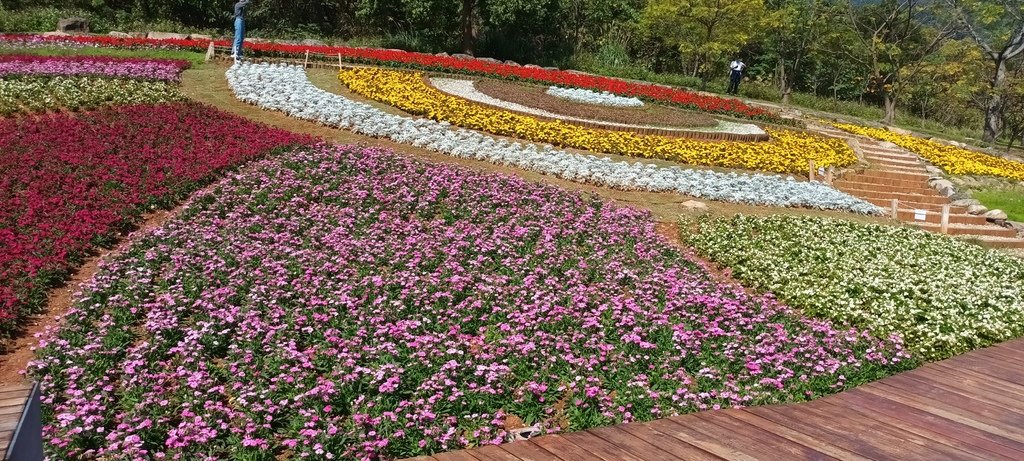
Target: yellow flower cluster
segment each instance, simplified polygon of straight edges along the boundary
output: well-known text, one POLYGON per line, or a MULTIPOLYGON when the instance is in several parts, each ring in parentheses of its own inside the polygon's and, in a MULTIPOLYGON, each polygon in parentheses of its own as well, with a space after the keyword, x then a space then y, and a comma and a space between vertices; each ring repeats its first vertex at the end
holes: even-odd
POLYGON ((351 91, 371 99, 389 104, 409 113, 467 128, 525 140, 590 151, 646 158, 660 158, 688 164, 749 169, 774 172, 805 172, 811 159, 819 166, 846 166, 856 162, 856 155, 844 141, 792 130, 767 130, 773 140, 764 142, 735 142, 707 141, 588 128, 559 121, 550 121, 482 105, 443 93, 424 82, 423 74, 373 68, 342 69, 338 77, 351 91))
POLYGON ((1020 180, 1024 180, 1024 163, 1005 159, 998 157, 910 136, 898 134, 884 129, 872 128, 846 124, 833 124, 838 128, 853 133, 893 143, 919 155, 933 164, 954 175, 983 175, 996 176, 1020 180))

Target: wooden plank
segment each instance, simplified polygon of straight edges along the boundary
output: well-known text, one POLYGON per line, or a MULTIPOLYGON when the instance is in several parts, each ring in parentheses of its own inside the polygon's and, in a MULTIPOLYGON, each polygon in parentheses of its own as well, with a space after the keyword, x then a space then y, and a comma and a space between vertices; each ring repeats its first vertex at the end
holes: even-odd
POLYGON ((995 426, 986 417, 966 413, 963 409, 943 402, 926 399, 922 399, 918 396, 910 395, 903 395, 902 391, 893 392, 883 386, 862 386, 849 392, 862 391, 889 399, 936 415, 943 418, 948 419, 994 434, 1020 442, 1024 442, 1024 437, 1017 431, 1008 431, 1003 429, 1006 425, 995 426))
POLYGON ((696 428, 709 435, 722 434, 728 434, 728 440, 737 442, 734 446, 748 454, 756 457, 765 453, 771 453, 787 459, 824 460, 832 460, 836 458, 804 445, 796 443, 767 431, 763 431, 756 427, 739 420, 730 418, 726 414, 730 411, 713 411, 700 414, 702 421, 709 424, 709 426, 696 428))
POLYGON ((583 431, 563 434, 561 436, 583 449, 608 461, 622 460, 623 461, 642 461, 645 459, 637 455, 604 439, 590 431, 583 431))
POLYGON ((1024 414, 967 396, 952 392, 923 381, 913 379, 909 376, 898 375, 876 383, 881 388, 888 388, 891 393, 898 393, 912 395, 916 398, 923 399, 927 402, 942 402, 960 408, 964 413, 976 415, 983 421, 987 421, 1007 427, 1024 427, 1024 414))
POLYGON ((843 405, 839 406, 833 403, 827 403, 817 407, 832 414, 846 414, 869 427, 874 427, 880 432, 900 437, 904 434, 910 434, 913 439, 904 439, 910 441, 918 441, 920 445, 949 454, 955 459, 975 459, 979 461, 992 460, 994 455, 979 447, 969 446, 958 439, 954 439, 915 424, 889 417, 874 410, 874 404, 864 407, 843 405))
MULTIPOLYGON (((680 459, 660 447, 624 431, 619 425, 611 427, 592 429, 592 432, 606 440, 619 446, 623 447, 636 454, 641 456, 645 459, 680 459)), ((681 458, 687 460, 693 458, 681 458)))
POLYGON ((1007 348, 998 346, 993 346, 973 351, 969 354, 965 354, 960 357, 971 357, 971 356, 991 359, 1000 362, 1004 362, 1015 365, 1024 365, 1024 357, 1021 357, 1018 351, 1011 350, 1007 348))
POLYGON ((458 451, 454 451, 435 454, 434 453, 433 458, 437 461, 478 461, 478 459, 470 454, 465 450, 460 450, 458 451))
POLYGON ((503 449, 496 445, 484 445, 469 451, 470 454, 475 458, 482 461, 522 461, 517 457, 512 455, 503 449))
POLYGON ((877 396, 852 390, 842 394, 848 408, 870 407, 872 412, 906 422, 906 426, 900 427, 919 427, 958 440, 966 444, 978 447, 993 453, 1013 459, 1024 459, 1024 443, 1014 441, 967 425, 960 422, 944 418, 934 414, 894 401, 877 396))
POLYGON ((752 409, 758 414, 788 427, 847 449, 860 455, 875 459, 935 459, 943 455, 933 450, 906 443, 898 437, 881 432, 867 425, 858 423, 847 415, 819 412, 809 404, 800 406, 799 411, 768 407, 752 409))
POLYGON ((0 400, 20 399, 23 404, 27 399, 31 393, 31 389, 7 389, 3 390, 0 390, 0 400))
POLYGON ((621 429, 637 437, 656 445, 663 450, 678 458, 687 460, 698 461, 718 461, 724 459, 688 443, 653 429, 650 427, 650 423, 642 424, 628 424, 620 426, 621 429))
POLYGON ((987 374, 984 367, 976 370, 964 367, 953 367, 942 362, 938 362, 929 367, 936 372, 940 373, 944 373, 948 376, 953 377, 960 375, 971 377, 985 382, 1000 389, 1020 395, 1024 395, 1024 384, 1008 381, 993 374, 987 374))
POLYGON ((415 456, 417 457, 410 458, 406 458, 405 461, 436 461, 434 457, 428 456, 415 456))
POLYGON ((837 446, 825 440, 813 437, 757 415, 749 411, 730 413, 728 416, 742 421, 774 434, 805 446, 812 447, 817 450, 830 456, 848 461, 870 461, 870 458, 860 456, 853 452, 837 446))
POLYGON ((966 396, 986 401, 1016 411, 1024 411, 1024 395, 1010 389, 1001 388, 994 380, 979 379, 965 373, 954 375, 938 370, 920 370, 908 377, 920 381, 927 381, 932 384, 966 396))
POLYGON ((524 461, 561 461, 558 457, 538 446, 530 440, 509 443, 502 445, 501 448, 510 454, 524 461))
POLYGON ((1013 382, 1020 383, 1024 382, 1024 363, 1004 360, 1003 358, 990 356, 989 353, 980 352, 964 356, 955 357, 947 361, 949 365, 959 367, 975 368, 982 367, 989 368, 990 372, 1003 379, 1013 382))
POLYGON ((724 459, 734 460, 751 461, 756 459, 723 443, 723 439, 721 436, 715 437, 711 437, 699 431, 694 430, 689 423, 685 424, 681 424, 670 419, 661 419, 655 421, 650 424, 650 428, 688 443, 724 459))
POLYGON ((550 452, 555 454, 564 461, 592 461, 594 458, 592 454, 565 439, 560 434, 541 436, 530 440, 542 448, 550 452))
POLYGON ((14 406, 17 407, 23 407, 25 404, 28 396, 26 395, 24 396, 8 398, 0 400, 0 407, 14 406))

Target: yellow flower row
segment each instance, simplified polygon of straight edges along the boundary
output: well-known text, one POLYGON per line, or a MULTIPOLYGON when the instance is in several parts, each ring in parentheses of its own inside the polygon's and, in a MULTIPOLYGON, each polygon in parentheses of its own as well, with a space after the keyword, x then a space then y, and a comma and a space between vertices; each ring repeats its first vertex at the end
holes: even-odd
POLYGON ((856 155, 843 140, 789 130, 767 130, 773 140, 765 142, 716 142, 588 128, 559 121, 551 121, 485 106, 443 93, 427 84, 420 73, 415 73, 372 68, 343 69, 338 77, 351 91, 371 99, 389 104, 410 113, 467 128, 525 140, 590 151, 646 158, 660 158, 688 164, 749 169, 776 172, 805 172, 811 159, 819 166, 846 166, 856 162, 856 155))
POLYGON ((846 124, 833 124, 838 128, 856 134, 890 142, 917 154, 933 164, 954 175, 984 175, 1004 177, 1019 180, 1024 180, 1024 163, 1005 159, 998 157, 910 136, 898 134, 884 129, 872 128, 846 124))

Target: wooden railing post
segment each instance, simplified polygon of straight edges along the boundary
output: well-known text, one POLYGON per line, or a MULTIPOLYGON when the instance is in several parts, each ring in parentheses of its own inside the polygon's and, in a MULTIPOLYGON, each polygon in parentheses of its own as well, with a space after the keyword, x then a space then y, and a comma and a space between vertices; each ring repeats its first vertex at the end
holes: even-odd
POLYGON ((830 167, 826 170, 825 183, 831 186, 833 184, 834 176, 833 178, 834 172, 832 171, 834 171, 832 167, 830 167))
POLYGON ((215 45, 213 41, 212 40, 209 44, 205 58, 205 62, 208 62, 214 59, 215 55, 215 45))
POLYGON ((339 71, 343 68, 343 63, 341 54, 339 51, 338 55, 339 71))
POLYGON ((815 176, 816 168, 814 160, 812 159, 813 160, 809 160, 809 178, 810 182, 815 180, 815 176))
POLYGON ((893 198, 891 202, 891 208, 892 216, 894 219, 898 219, 898 214, 899 200, 895 198, 893 198))
POLYGON ((305 52, 305 59, 304 63, 303 68, 308 68, 309 52, 308 48, 305 52))
POLYGON ((941 224, 941 233, 948 234, 949 220, 950 208, 950 204, 945 204, 942 209, 941 224))

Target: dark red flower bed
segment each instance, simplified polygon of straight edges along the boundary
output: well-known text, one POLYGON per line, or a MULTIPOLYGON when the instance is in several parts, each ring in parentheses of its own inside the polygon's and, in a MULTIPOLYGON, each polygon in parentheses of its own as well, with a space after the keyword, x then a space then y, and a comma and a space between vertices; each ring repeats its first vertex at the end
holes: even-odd
MULTIPOLYGON (((396 65, 426 70, 480 75, 591 89, 627 96, 636 96, 667 103, 690 109, 731 116, 771 122, 786 123, 779 116, 766 110, 750 106, 737 99, 700 94, 682 89, 647 83, 632 82, 616 78, 566 71, 523 66, 499 62, 394 50, 332 46, 295 45, 266 42, 247 42, 245 47, 256 55, 301 56, 307 52, 336 59, 339 54, 344 61, 381 65, 396 65)), ((102 36, 64 36, 0 35, 2 41, 30 46, 47 43, 117 47, 122 48, 166 48, 202 51, 208 47, 209 40, 173 39, 120 38, 102 36)), ((218 40, 214 43, 219 46, 230 46, 229 40, 218 40)))
POLYGON ((107 244, 116 232, 131 226, 149 208, 172 206, 222 171, 286 145, 308 143, 311 139, 259 124, 198 104, 182 103, 178 104, 129 106, 76 114, 69 113, 0 120, 0 220, 0 329, 7 330, 19 316, 35 311, 45 300, 46 290, 61 281, 95 245, 107 244))

